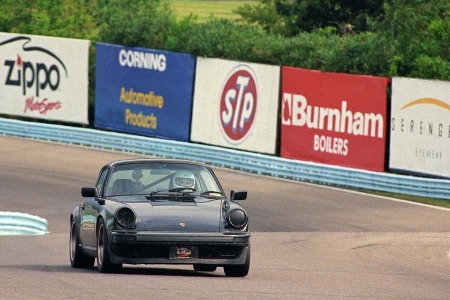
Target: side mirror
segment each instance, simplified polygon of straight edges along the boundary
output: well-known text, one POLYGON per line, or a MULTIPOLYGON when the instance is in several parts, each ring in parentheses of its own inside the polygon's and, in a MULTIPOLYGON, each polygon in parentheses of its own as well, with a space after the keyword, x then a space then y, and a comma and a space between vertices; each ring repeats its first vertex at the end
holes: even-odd
POLYGON ((82 197, 89 198, 89 197, 93 197, 97 198, 98 197, 97 193, 97 189, 94 187, 82 187, 81 192, 82 197))
POLYGON ((232 190, 230 194, 230 199, 233 200, 243 200, 247 199, 247 191, 245 190, 232 190))

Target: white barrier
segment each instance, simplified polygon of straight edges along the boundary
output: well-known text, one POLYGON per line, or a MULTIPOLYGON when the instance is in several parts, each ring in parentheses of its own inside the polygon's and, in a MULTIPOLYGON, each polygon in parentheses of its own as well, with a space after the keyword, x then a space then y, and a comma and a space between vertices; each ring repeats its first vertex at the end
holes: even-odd
POLYGON ((0 235, 43 235, 47 233, 48 223, 46 219, 28 214, 16 212, 0 212, 0 235))

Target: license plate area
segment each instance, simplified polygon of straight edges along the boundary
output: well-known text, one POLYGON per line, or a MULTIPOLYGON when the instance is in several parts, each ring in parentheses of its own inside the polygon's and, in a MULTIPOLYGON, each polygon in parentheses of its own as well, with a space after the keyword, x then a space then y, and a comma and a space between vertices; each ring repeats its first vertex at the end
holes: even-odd
POLYGON ((173 260, 183 259, 187 259, 198 258, 198 247, 196 246, 171 246, 170 249, 169 259, 175 259, 173 260))

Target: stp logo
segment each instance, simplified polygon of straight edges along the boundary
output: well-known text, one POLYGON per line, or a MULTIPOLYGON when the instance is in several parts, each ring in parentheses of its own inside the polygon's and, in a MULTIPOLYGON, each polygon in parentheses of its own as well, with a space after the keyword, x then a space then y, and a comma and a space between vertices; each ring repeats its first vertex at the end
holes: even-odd
POLYGON ((227 78, 223 87, 220 102, 220 117, 222 130, 227 140, 234 144, 237 144, 243 141, 249 133, 252 126, 256 114, 258 93, 257 88, 256 77, 252 69, 245 65, 240 65, 231 71, 227 78))

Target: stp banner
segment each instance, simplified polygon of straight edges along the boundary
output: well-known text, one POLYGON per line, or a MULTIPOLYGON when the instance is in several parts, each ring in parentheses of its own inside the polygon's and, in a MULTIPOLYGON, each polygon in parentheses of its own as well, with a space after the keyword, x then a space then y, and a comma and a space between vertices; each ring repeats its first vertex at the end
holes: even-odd
POLYGON ((236 149, 272 154, 276 152, 277 119, 278 109, 280 67, 223 60, 219 59, 197 58, 197 65, 191 138, 193 141, 236 149))
POLYGON ((391 124, 390 153, 390 169, 441 176, 450 178, 450 82, 404 78, 393 78, 392 85, 391 124))
POLYGON ((289 67, 282 67, 281 153, 281 157, 373 171, 384 171, 387 124, 386 120, 387 108, 387 96, 386 92, 389 82, 389 78, 323 72, 289 67))
POLYGON ((183 141, 189 141, 191 116, 195 58, 190 55, 158 50, 154 50, 139 48, 130 48, 121 46, 97 43, 96 48, 97 57, 96 80, 95 127, 102 128, 147 136, 164 138, 183 141))
POLYGON ((88 124, 88 56, 90 41, 31 35, 0 33, 0 113, 42 119, 84 124, 88 124))

